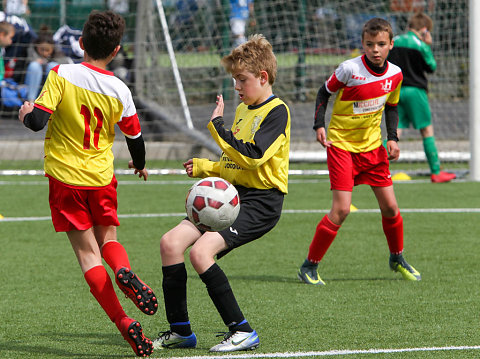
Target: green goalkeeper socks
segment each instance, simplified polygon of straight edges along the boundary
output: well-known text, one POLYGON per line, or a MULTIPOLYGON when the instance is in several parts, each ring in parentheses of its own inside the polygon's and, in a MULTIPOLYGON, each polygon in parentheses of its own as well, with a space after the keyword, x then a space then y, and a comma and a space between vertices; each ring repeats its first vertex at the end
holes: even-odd
POLYGON ((423 138, 423 145, 427 160, 432 174, 438 174, 440 171, 440 163, 438 155, 438 153, 435 142, 435 138, 434 136, 430 136, 430 137, 423 138))

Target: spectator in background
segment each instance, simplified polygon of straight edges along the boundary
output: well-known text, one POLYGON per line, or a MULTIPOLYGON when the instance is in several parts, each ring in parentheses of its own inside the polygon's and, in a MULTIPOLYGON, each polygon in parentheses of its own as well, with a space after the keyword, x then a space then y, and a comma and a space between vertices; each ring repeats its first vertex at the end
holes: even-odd
POLYGON ((120 14, 125 15, 129 13, 129 1, 127 0, 108 0, 108 8, 113 11, 120 14))
POLYGON ((26 89, 18 86, 11 78, 6 78, 4 59, 5 47, 9 47, 11 45, 16 32, 15 26, 6 21, 0 21, 0 51, 1 49, 0 58, 0 83, 1 81, 0 92, 1 106, 10 107, 21 106, 21 99, 26 93, 26 89))
POLYGON ((3 8, 6 14, 11 15, 15 15, 20 17, 29 16, 30 14, 30 10, 28 4, 28 0, 4 0, 2 1, 3 5, 3 8))
POLYGON ((1 50, 0 55, 0 81, 2 81, 5 74, 5 66, 3 62, 3 54, 5 47, 10 46, 12 42, 12 39, 15 34, 15 27, 13 27, 13 25, 8 22, 4 21, 3 21, 1 22, 0 23, 0 46, 1 50))
POLYGON ((113 72, 115 76, 119 78, 128 85, 131 80, 131 75, 128 67, 127 66, 127 61, 125 52, 123 45, 114 59, 110 63, 107 68, 109 70, 113 72))
POLYGON ((3 22, 0 22, 0 46, 1 50, 0 55, 0 81, 2 81, 4 77, 5 67, 3 58, 4 48, 10 45, 15 34, 15 29, 13 25, 5 21, 1 21, 3 22))
POLYGON ((109 9, 123 16, 126 22, 125 32, 122 46, 116 57, 111 62, 108 67, 118 78, 127 83, 130 81, 130 76, 128 62, 129 64, 129 58, 133 58, 133 49, 131 44, 134 40, 134 26, 130 23, 130 19, 135 20, 130 13, 129 0, 108 0, 107 4, 109 9))
POLYGON ((15 15, 8 15, 2 11, 0 11, 0 21, 5 21, 12 24, 14 27, 15 34, 10 45, 5 48, 4 58, 5 66, 5 78, 10 78, 17 83, 23 83, 26 69, 27 50, 30 45, 37 37, 35 32, 24 18, 19 17, 15 15))
POLYGON ((179 51, 195 49, 198 44, 198 39, 196 39, 189 34, 197 32, 196 19, 196 15, 199 9, 197 0, 177 0, 175 4, 175 11, 173 11, 171 15, 172 31, 171 35, 174 48, 179 51))
POLYGON ((231 9, 230 16, 230 23, 231 31, 233 39, 233 47, 235 48, 246 41, 246 32, 247 22, 250 17, 250 26, 255 26, 255 21, 253 11, 253 0, 230 0, 231 9))
POLYGON ((79 43, 79 39, 83 31, 80 29, 73 28, 67 25, 63 25, 54 33, 53 38, 55 42, 66 56, 73 60, 74 63, 78 63, 83 62, 84 52, 79 43))
POLYGON ((48 26, 44 25, 40 28, 37 38, 28 49, 28 64, 25 77, 25 84, 28 87, 27 100, 32 102, 36 99, 45 80, 50 70, 57 65, 61 63, 73 63, 73 61, 64 55, 62 51, 58 49, 54 41, 53 36, 48 26))

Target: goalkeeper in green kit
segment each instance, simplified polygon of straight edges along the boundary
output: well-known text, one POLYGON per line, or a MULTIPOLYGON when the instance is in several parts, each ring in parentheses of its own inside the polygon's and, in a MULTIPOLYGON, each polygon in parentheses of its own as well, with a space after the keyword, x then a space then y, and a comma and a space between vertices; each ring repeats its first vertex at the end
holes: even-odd
POLYGON ((399 121, 397 132, 399 139, 403 130, 411 125, 422 134, 424 151, 431 171, 431 182, 436 183, 448 182, 456 178, 456 174, 440 171, 440 163, 436 146, 427 91, 428 85, 427 73, 432 73, 438 68, 431 49, 432 39, 431 31, 433 27, 432 19, 422 12, 418 12, 409 19, 407 33, 394 37, 394 46, 389 55, 388 60, 401 68, 403 75, 403 81, 398 105, 399 121))

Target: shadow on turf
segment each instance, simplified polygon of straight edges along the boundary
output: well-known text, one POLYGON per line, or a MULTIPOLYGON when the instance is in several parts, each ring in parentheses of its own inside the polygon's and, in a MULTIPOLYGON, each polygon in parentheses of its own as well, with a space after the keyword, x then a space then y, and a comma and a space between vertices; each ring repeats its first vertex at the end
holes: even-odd
MULTIPOLYGON (((229 275, 227 274, 229 280, 243 280, 263 282, 278 282, 282 283, 295 282, 296 277, 290 278, 288 278, 283 276, 269 275, 229 275)), ((188 278, 193 280, 197 280, 199 276, 192 275, 188 275, 188 278)))
MULTIPOLYGON (((119 354, 113 355, 80 353, 63 349, 53 348, 42 345, 30 345, 22 343, 8 342, 0 342, 0 357, 8 357, 5 352, 19 352, 26 356, 30 354, 39 357, 47 356, 63 358, 71 357, 76 358, 99 358, 99 356, 103 358, 120 358, 131 357, 132 355, 119 354)), ((121 346, 125 346, 125 351, 129 353, 131 349, 127 342, 119 335, 115 333, 110 334, 98 333, 66 333, 57 332, 53 333, 41 333, 37 335, 46 337, 55 342, 65 342, 65 349, 73 346, 68 342, 75 341, 75 346, 80 345, 97 346, 103 345, 114 346, 118 346, 120 351, 121 346)))

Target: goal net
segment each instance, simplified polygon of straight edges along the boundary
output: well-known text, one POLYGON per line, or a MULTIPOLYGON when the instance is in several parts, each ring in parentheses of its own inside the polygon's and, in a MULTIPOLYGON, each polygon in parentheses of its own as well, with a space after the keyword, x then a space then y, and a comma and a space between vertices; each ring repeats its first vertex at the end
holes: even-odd
MULTIPOLYGON (((371 17, 381 17, 390 21, 396 34, 404 33, 407 20, 416 10, 424 10, 434 21, 432 49, 438 64, 437 72, 429 76, 429 96, 440 159, 445 167, 468 162, 469 156, 468 85, 468 0, 385 0, 373 2, 368 0, 254 0, 254 16, 247 21, 246 34, 261 33, 272 43, 278 62, 278 73, 273 92, 288 103, 292 114, 292 161, 325 161, 325 152, 315 140, 312 128, 315 97, 318 89, 330 75, 339 63, 361 53, 360 33, 363 23, 371 17)), ((132 88, 138 107, 146 140, 152 143, 168 143, 171 147, 170 156, 181 147, 196 145, 194 151, 205 149, 215 153, 215 146, 210 139, 206 127, 215 104, 216 95, 222 93, 226 101, 225 116, 227 123, 233 120, 235 107, 238 103, 231 78, 220 65, 220 59, 232 49, 233 39, 230 28, 230 0, 158 0, 154 1, 128 1, 127 32, 124 44, 128 75, 126 80, 132 88)), ((104 9, 107 2, 91 0, 85 1, 37 0, 34 4, 57 2, 66 4, 63 15, 57 12, 30 14, 29 22, 38 29, 42 21, 49 20, 52 27, 57 28, 70 21, 80 28, 89 11, 94 8, 104 9), (75 5, 84 9, 76 19, 71 7, 75 5)), ((420 168, 427 169, 419 131, 411 129, 404 131, 400 145, 402 152, 401 159, 406 163, 422 163, 420 168)))
MULTIPOLYGON (((438 148, 442 162, 466 162, 469 158, 468 127, 468 6, 467 1, 439 0, 414 1, 396 0, 374 2, 365 0, 298 1, 271 0, 254 2, 254 17, 247 22, 247 34, 263 33, 274 47, 279 66, 277 79, 274 89, 275 94, 288 102, 292 112, 292 160, 321 161, 326 157, 319 145, 315 143, 312 128, 315 96, 319 88, 340 62, 361 53, 360 32, 365 21, 373 17, 382 17, 391 22, 395 35, 404 32, 408 18, 416 11, 421 9, 432 17, 434 24, 432 49, 438 64, 437 71, 429 77, 429 96, 438 148)), ((230 10, 229 1, 204 1, 163 1, 175 65, 169 57, 167 40, 162 30, 161 20, 154 5, 148 10, 147 21, 142 22, 147 40, 144 49, 150 56, 142 56, 143 83, 137 87, 143 97, 161 106, 165 115, 176 119, 177 123, 186 123, 172 66, 178 66, 188 107, 192 115, 193 126, 200 131, 204 131, 217 94, 222 92, 227 100, 226 117, 232 119, 236 102, 232 80, 219 65, 220 58, 231 50, 233 43, 229 22, 230 10)), ((403 132, 401 144, 402 160, 408 162, 425 162, 423 147, 419 131, 411 129, 403 132)))

